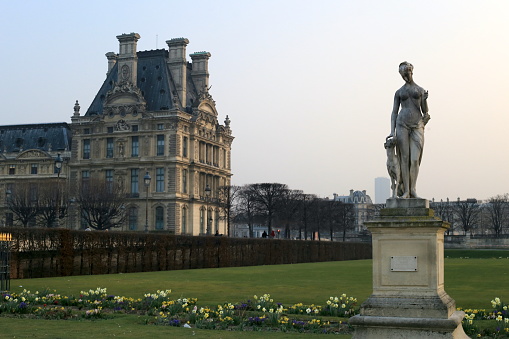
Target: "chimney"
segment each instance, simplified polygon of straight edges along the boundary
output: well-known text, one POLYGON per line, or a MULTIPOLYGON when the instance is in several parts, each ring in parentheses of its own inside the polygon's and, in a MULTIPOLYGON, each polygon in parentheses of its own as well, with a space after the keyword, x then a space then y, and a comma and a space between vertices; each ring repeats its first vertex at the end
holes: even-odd
POLYGON ((169 48, 168 67, 169 65, 170 72, 175 84, 177 95, 182 108, 186 108, 187 72, 186 47, 189 43, 189 40, 185 38, 175 38, 166 41, 169 48))
POLYGON ((118 35, 117 38, 119 41, 119 54, 117 59, 118 65, 118 82, 129 82, 136 86, 137 84, 137 42, 140 38, 140 35, 136 33, 126 34, 118 35))
POLYGON ((208 52, 202 51, 204 52, 196 52, 190 55, 192 62, 192 67, 191 76, 198 92, 199 93, 208 91, 209 81, 208 64, 208 60, 212 55, 208 52))
POLYGON ((112 68, 113 68, 117 61, 118 56, 113 52, 109 52, 104 55, 107 57, 108 63, 108 70, 106 74, 107 76, 110 73, 112 68))

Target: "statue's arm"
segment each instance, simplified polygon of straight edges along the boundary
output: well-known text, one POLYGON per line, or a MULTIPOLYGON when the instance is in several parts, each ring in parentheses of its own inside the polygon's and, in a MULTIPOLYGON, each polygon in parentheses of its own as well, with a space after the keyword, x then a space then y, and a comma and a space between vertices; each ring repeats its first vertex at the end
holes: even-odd
POLYGON ((421 108, 422 112, 424 115, 428 114, 428 106, 427 101, 428 95, 428 91, 424 90, 424 92, 421 99, 421 108))
POLYGON ((424 90, 424 92, 421 99, 421 109, 423 114, 423 118, 424 124, 428 124, 426 123, 430 120, 430 116, 428 113, 428 106, 427 101, 428 95, 428 91, 424 90))
POLYGON ((394 136, 395 135, 396 123, 399 108, 400 104, 400 100, 399 96, 398 91, 395 94, 393 108, 391 116, 391 131, 390 136, 394 136))

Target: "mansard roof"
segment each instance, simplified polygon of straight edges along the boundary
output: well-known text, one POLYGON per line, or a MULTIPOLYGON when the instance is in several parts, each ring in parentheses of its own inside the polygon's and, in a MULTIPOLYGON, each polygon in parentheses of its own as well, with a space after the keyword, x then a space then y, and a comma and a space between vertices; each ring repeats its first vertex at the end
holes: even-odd
MULTIPOLYGON (((173 98, 175 91, 175 86, 167 64, 168 51, 164 49, 157 49, 159 50, 143 51, 137 52, 137 82, 136 86, 140 89, 146 102, 146 111, 152 111, 168 110, 176 107, 173 98)), ((118 62, 113 67, 87 111, 85 116, 98 115, 103 113, 103 104, 108 92, 113 89, 118 78, 118 62)), ((186 67, 187 73, 187 82, 186 87, 187 91, 186 98, 186 106, 190 108, 199 96, 191 79, 191 71, 192 65, 188 62, 186 67)))
POLYGON ((19 152, 30 149, 36 149, 46 151, 60 151, 70 150, 71 138, 72 137, 69 125, 66 123, 45 123, 41 124, 9 125, 0 126, 0 152, 19 152))

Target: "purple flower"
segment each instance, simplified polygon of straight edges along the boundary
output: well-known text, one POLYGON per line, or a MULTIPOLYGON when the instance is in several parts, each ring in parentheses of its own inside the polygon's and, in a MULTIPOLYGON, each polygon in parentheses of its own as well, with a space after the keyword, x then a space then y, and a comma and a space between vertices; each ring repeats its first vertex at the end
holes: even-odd
POLYGON ((21 302, 19 305, 19 308, 23 308, 22 309, 27 307, 27 304, 25 302, 21 302))

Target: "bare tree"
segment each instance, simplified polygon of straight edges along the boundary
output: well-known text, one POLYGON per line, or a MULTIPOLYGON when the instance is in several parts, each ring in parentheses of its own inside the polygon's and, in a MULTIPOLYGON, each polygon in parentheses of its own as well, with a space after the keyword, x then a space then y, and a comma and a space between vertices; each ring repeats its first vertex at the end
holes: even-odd
POLYGON ((250 188, 250 185, 242 186, 238 193, 238 199, 235 200, 234 208, 237 221, 245 221, 248 225, 249 233, 249 237, 252 238, 253 234, 254 223, 256 219, 258 219, 259 208, 250 188))
POLYGON ((488 212, 491 223, 492 228, 496 237, 500 237, 509 220, 509 194, 495 196, 489 199, 487 204, 485 206, 488 212))
POLYGON ((20 222, 24 227, 28 227, 29 223, 34 221, 39 209, 38 204, 37 193, 38 187, 36 183, 32 182, 20 182, 12 186, 10 195, 7 200, 7 206, 13 213, 14 217, 14 221, 20 222))
MULTIPOLYGON (((233 207, 237 199, 238 199, 241 188, 241 186, 229 185, 219 187, 218 192, 218 200, 221 217, 225 220, 226 224, 228 238, 231 236, 230 223, 233 218, 233 214, 234 210, 233 207)), ((252 231, 250 231, 250 237, 252 237, 252 231)))
POLYGON ((473 228, 478 221, 479 214, 481 210, 480 207, 476 199, 469 199, 461 201, 458 197, 458 201, 453 204, 453 212, 454 214, 461 224, 465 236, 469 232, 471 233, 473 228))
POLYGON ((302 191, 298 190, 291 190, 287 189, 289 190, 284 191, 279 200, 278 210, 276 218, 284 227, 283 237, 289 240, 291 231, 290 224, 296 221, 297 212, 301 208, 303 200, 304 195, 302 191))
POLYGON ((125 192, 121 185, 111 183, 104 180, 100 180, 91 178, 86 185, 82 185, 79 189, 77 197, 77 201, 81 208, 82 216, 86 223, 92 228, 98 230, 105 230, 122 226, 127 215, 125 207, 125 192))
POLYGON ((308 194, 304 194, 302 198, 302 204, 299 215, 300 218, 299 237, 297 238, 302 239, 302 234, 304 234, 304 240, 308 240, 308 231, 310 231, 311 225, 312 215, 314 207, 314 204, 318 201, 316 195, 308 194))
POLYGON ((260 208, 262 213, 266 216, 266 220, 268 228, 269 235, 272 234, 272 223, 279 204, 282 196, 288 190, 288 186, 286 184, 274 183, 262 183, 258 184, 252 184, 248 186, 249 193, 253 198, 255 202, 260 208))
POLYGON ((347 231, 352 230, 355 224, 355 216, 354 205, 351 203, 341 203, 338 207, 339 211, 338 216, 338 228, 342 233, 342 237, 343 243, 346 239, 346 235, 347 231))
POLYGON ((66 190, 64 190, 64 183, 59 180, 56 184, 51 182, 38 183, 38 205, 37 218, 38 224, 50 227, 59 226, 58 221, 66 217, 68 210, 68 195, 66 190))
POLYGON ((447 236, 448 234, 453 233, 454 221, 454 215, 453 211, 452 204, 449 200, 449 198, 447 198, 445 202, 441 199, 440 202, 434 202, 436 201, 431 202, 430 207, 434 210, 438 217, 439 217, 444 221, 449 222, 452 226, 446 230, 447 236))
MULTIPOLYGON (((345 220, 343 215, 345 207, 342 205, 346 205, 340 201, 336 200, 325 200, 320 203, 322 206, 324 220, 323 221, 327 228, 331 241, 334 241, 334 234, 338 231, 343 229, 342 226, 345 220)), ((353 225, 353 220, 351 224, 353 225)))

